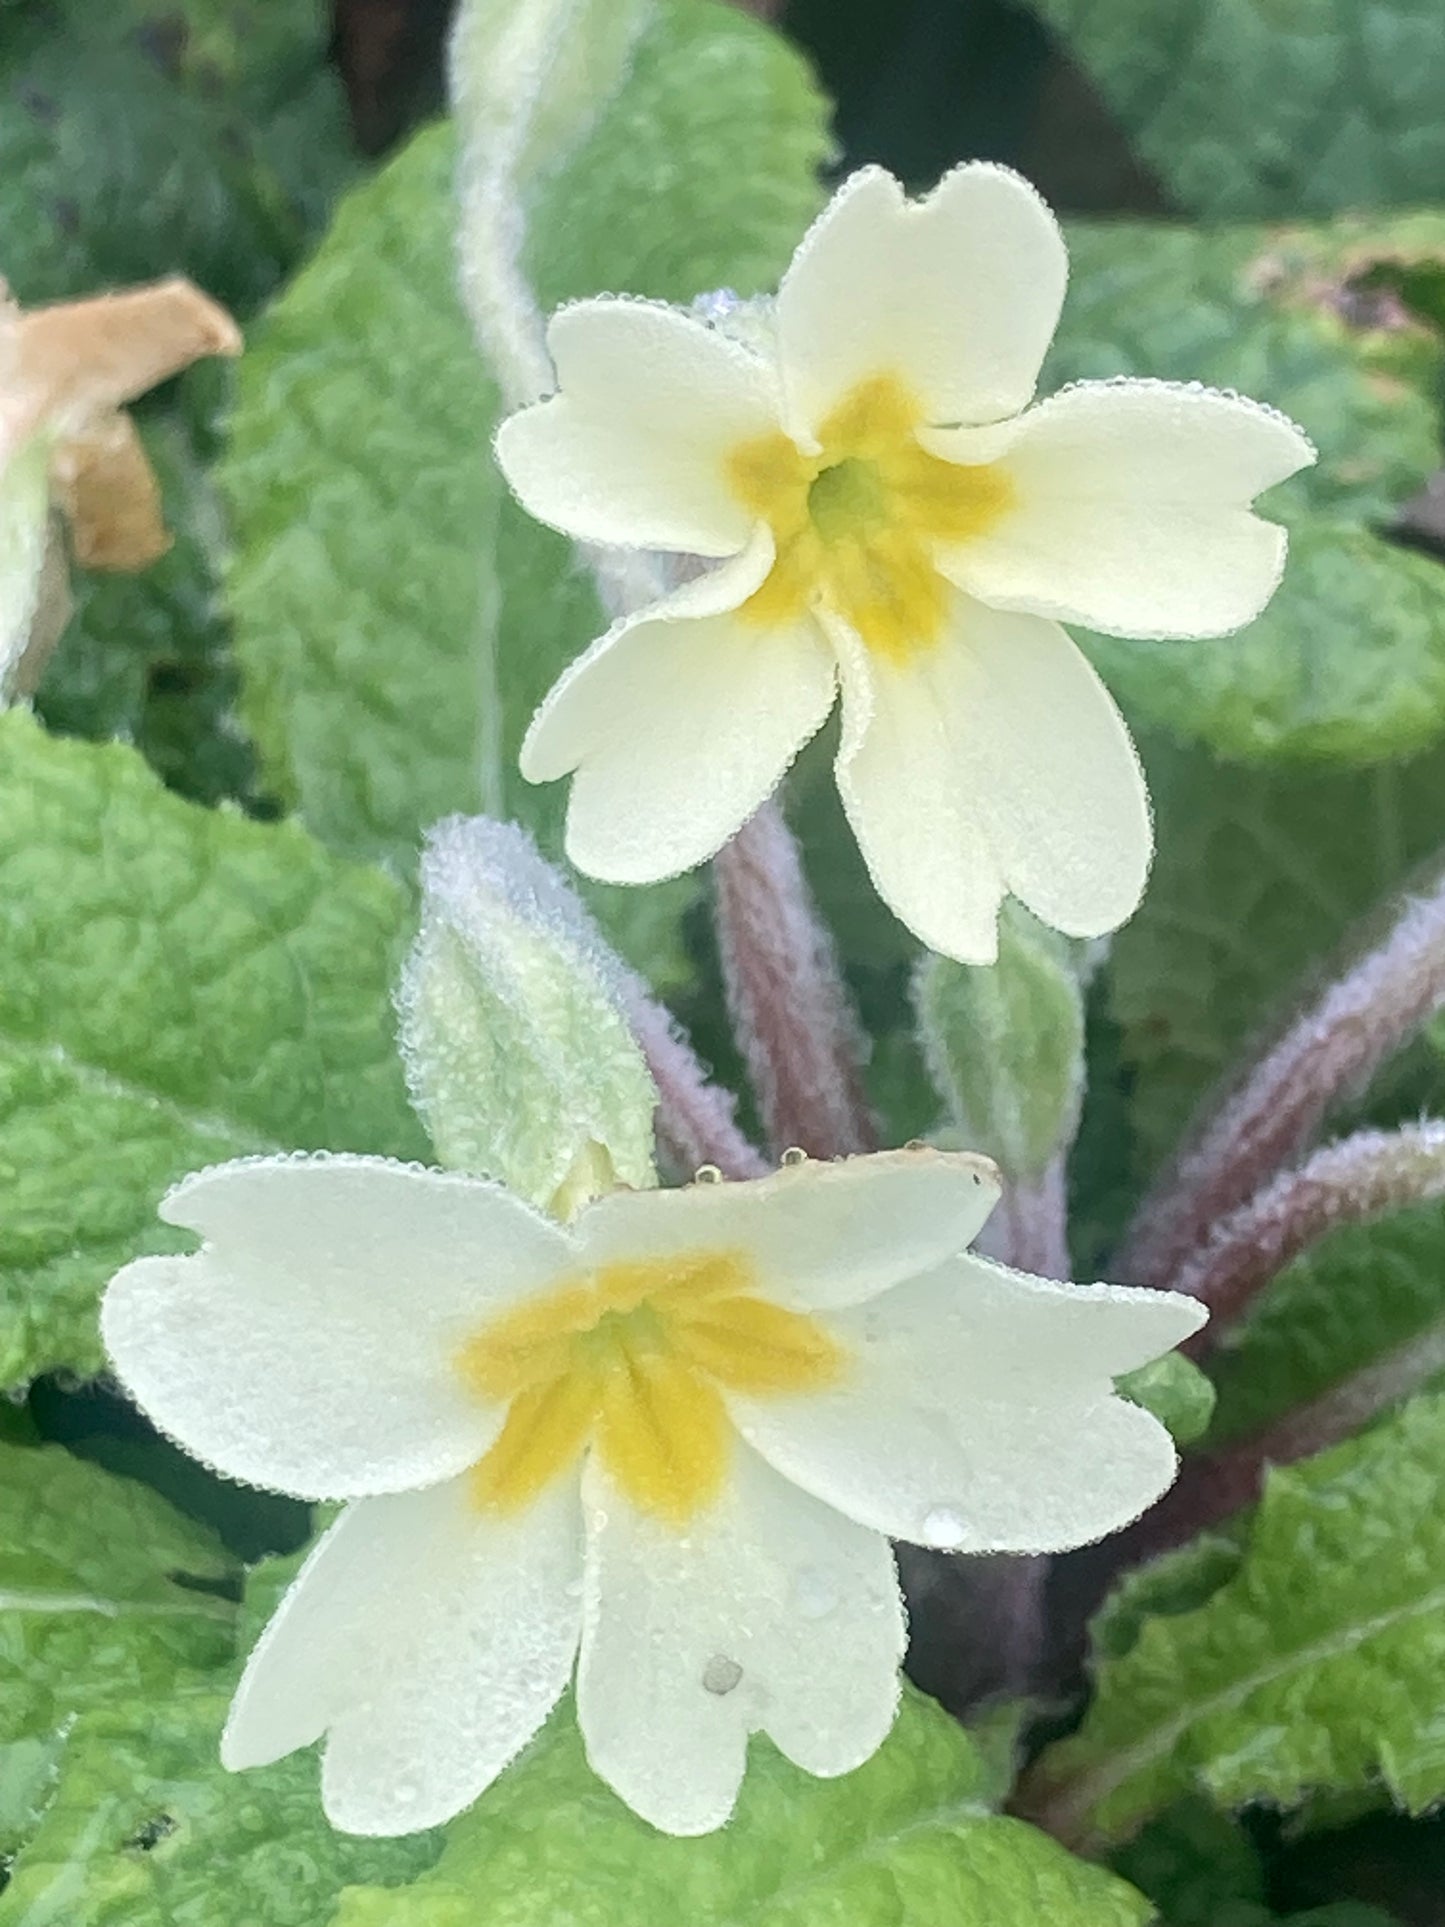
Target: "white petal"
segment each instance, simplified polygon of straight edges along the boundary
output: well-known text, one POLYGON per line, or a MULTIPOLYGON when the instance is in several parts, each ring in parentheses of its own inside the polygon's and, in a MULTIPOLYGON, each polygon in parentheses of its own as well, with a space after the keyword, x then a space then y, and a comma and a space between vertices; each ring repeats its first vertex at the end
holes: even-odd
MULTIPOLYGON (((940 559, 947 575, 969 593, 998 608, 1023 610, 1141 639, 1225 635, 1254 619, 1268 602, 1282 575, 1286 533, 1249 510, 1255 495, 1313 462, 1315 450, 1286 417, 1240 397, 1159 381, 1085 383, 1063 391, 1023 417, 1000 464, 1013 482, 1015 503, 988 531, 940 559)), ((949 454, 947 435, 927 437, 935 452, 949 454)), ((963 459, 977 459, 966 437, 958 447, 963 459)))
POLYGON ((1029 184, 1000 166, 973 163, 953 169, 924 201, 910 204, 898 182, 879 168, 866 168, 845 181, 798 249, 778 294, 777 322, 789 421, 796 433, 810 433, 856 382, 878 374, 897 373, 919 398, 930 422, 989 422, 1026 406, 1058 317, 1067 276, 1066 250, 1054 217, 1029 184))
POLYGON ((447 1478, 478 1459, 495 1437, 504 1414, 466 1389, 454 1365, 456 1351, 481 1321, 575 1262, 575 1249, 563 1233, 493 1184, 377 1158, 255 1159, 218 1167, 184 1180, 161 1205, 163 1218, 200 1233, 206 1242, 195 1256, 141 1258, 113 1279, 102 1306, 102 1336, 122 1382, 156 1424, 196 1456, 228 1476, 314 1498, 345 1498, 398 1490, 447 1478))
POLYGON ((843 675, 845 724, 837 765, 840 792, 874 882, 897 916, 933 949, 970 963, 989 963, 996 954, 996 907, 1010 890, 1043 920, 1073 936, 1103 935, 1130 916, 1142 894, 1153 846, 1146 789, 1130 736, 1106 689, 1069 637, 1050 621, 995 611, 959 596, 944 638, 901 665, 870 655, 841 628, 834 629, 843 675))
POLYGON ((583 1481, 589 1516, 587 1604, 577 1686, 578 1717, 592 1768, 642 1817, 669 1834, 705 1834, 728 1819, 745 1771, 748 1733, 765 1731, 793 1763, 818 1776, 833 1777, 860 1766, 884 1740, 895 1715, 905 1626, 891 1554, 883 1537, 864 1531, 797 1491, 740 1445, 726 1496, 683 1534, 633 1511, 594 1462, 583 1481))
POLYGON ((961 1251, 979 1231, 998 1195, 998 1172, 989 1159, 922 1148, 784 1167, 766 1178, 642 1193, 614 1192, 585 1209, 572 1228, 589 1263, 701 1250, 742 1250, 753 1259, 763 1291, 773 1301, 804 1312, 859 1303, 961 1251))
POLYGON ((843 721, 835 772, 842 801, 873 883, 895 916, 931 950, 971 963, 990 964, 997 957, 997 912, 1007 892, 998 860, 984 833, 971 778, 944 718, 934 709, 925 675, 876 661, 841 623, 831 623, 842 687, 843 721))
POLYGON ((534 1735, 569 1681, 581 1621, 582 1519, 576 1484, 562 1481, 514 1519, 484 1513, 471 1504, 464 1477, 423 1492, 366 1500, 346 1510, 311 1555, 249 1658, 221 1743, 222 1763, 234 1770, 268 1763, 327 1734, 322 1774, 323 1805, 332 1824, 351 1834, 402 1834, 441 1823, 471 1803, 534 1735))
POLYGON ((969 1253, 955 1256, 926 1276, 907 1281, 862 1312, 857 1328, 866 1334, 868 1355, 893 1354, 902 1372, 923 1372, 949 1406, 957 1393, 1000 1395, 1027 1403, 1045 1396, 1051 1386, 1074 1398, 1106 1395, 1115 1379, 1152 1361, 1186 1340, 1207 1321, 1207 1310, 1196 1300, 1179 1293, 1101 1283, 1081 1285, 1032 1276, 969 1253))
POLYGON ((522 747, 520 766, 529 782, 547 781, 575 771, 567 818, 567 852, 578 869, 603 880, 634 885, 677 874, 709 858, 771 793, 804 743, 821 727, 836 697, 833 651, 809 618, 788 630, 765 629, 732 614, 761 583, 773 563, 772 537, 760 527, 743 556, 685 585, 654 607, 620 621, 566 672, 542 703, 522 747))
POLYGON ((658 303, 601 298, 566 306, 553 318, 548 332, 560 393, 504 421, 495 442, 498 462, 521 503, 538 519, 584 541, 721 556, 735 554, 748 540, 752 518, 726 483, 724 457, 736 445, 777 428, 775 377, 762 360, 692 316, 658 303))
POLYGON ((1202 1323, 1201 1307, 1177 1295, 1105 1286, 1075 1287, 1024 1277, 967 1256, 866 1306, 828 1316, 828 1329, 855 1359, 851 1376, 832 1391, 787 1399, 728 1398, 742 1433, 784 1474, 860 1523, 910 1541, 969 1552, 1061 1550, 1097 1539, 1136 1518, 1171 1483, 1177 1464, 1168 1432, 1151 1416, 1113 1394, 1112 1377, 1168 1350, 1202 1323))

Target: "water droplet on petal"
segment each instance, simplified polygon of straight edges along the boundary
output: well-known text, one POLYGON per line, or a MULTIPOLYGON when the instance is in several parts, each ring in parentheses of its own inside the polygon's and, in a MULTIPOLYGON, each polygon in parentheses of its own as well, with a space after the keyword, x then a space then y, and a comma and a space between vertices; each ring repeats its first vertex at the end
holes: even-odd
POLYGON ((741 299, 736 292, 728 288, 720 288, 699 293, 692 301, 692 311, 705 321, 717 323, 731 316, 742 304, 741 299))
POLYGON ((737 1661, 724 1655, 716 1655, 707 1662, 702 1675, 702 1685, 707 1692, 720 1697, 725 1696, 735 1690, 743 1675, 743 1668, 737 1661))
POLYGON ((838 1589, 831 1576, 819 1568, 806 1565, 796 1573, 793 1583, 793 1601, 795 1610, 804 1620, 820 1620, 832 1612, 839 1603, 838 1589))
POLYGON ((967 1537, 967 1522, 958 1510, 950 1505, 940 1504, 929 1507, 924 1514, 921 1523, 924 1544, 945 1549, 961 1545, 967 1537))

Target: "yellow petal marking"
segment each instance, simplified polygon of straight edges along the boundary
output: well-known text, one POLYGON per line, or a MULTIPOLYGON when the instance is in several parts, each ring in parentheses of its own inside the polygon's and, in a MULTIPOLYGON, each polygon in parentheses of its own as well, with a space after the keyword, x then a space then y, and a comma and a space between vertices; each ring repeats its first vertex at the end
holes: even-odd
POLYGON ((592 1446, 633 1505, 671 1523, 682 1524, 716 1498, 727 1478, 732 1433, 722 1389, 757 1395, 799 1394, 834 1383, 844 1369, 844 1352, 814 1319, 758 1296, 750 1265, 741 1254, 704 1252, 609 1265, 560 1283, 554 1290, 493 1320, 466 1343, 456 1361, 463 1380, 478 1397, 508 1405, 501 1433, 471 1475, 477 1503, 505 1512, 520 1511, 592 1446))
POLYGON ((769 576, 739 612, 745 620, 768 627, 789 625, 820 605, 845 620, 871 649, 897 664, 936 644, 944 632, 952 587, 936 568, 937 548, 955 546, 989 528, 1013 502, 1013 481, 999 465, 960 466, 929 453, 917 441, 917 430, 927 425, 921 408, 896 376, 880 374, 857 385, 821 425, 818 455, 804 455, 781 430, 739 444, 725 460, 733 494, 772 529, 778 554, 769 576))

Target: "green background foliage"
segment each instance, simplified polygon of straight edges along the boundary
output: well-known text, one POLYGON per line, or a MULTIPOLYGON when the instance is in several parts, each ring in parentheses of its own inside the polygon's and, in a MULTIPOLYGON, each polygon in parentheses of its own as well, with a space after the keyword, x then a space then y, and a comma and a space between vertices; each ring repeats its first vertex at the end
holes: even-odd
MULTIPOLYGON (((393 1843, 342 1840, 322 1821, 309 1757, 231 1780, 215 1747, 237 1664, 295 1562, 241 1569, 236 1547, 294 1546, 297 1521, 179 1464, 100 1387, 95 1297, 117 1263, 175 1241, 154 1205, 177 1175, 242 1151, 317 1146, 428 1156, 395 1053, 394 982, 417 927, 416 850, 427 826, 455 809, 512 813, 558 854, 562 793, 520 783, 514 752, 536 700, 605 621, 589 574, 506 498, 488 450, 499 403, 457 297, 453 129, 412 127, 381 157, 353 137, 434 96, 444 6, 415 8, 413 72, 379 113, 342 32, 349 111, 323 5, 234 0, 0 3, 0 269, 27 303, 180 270, 236 309, 249 336, 238 370, 198 369, 138 411, 177 544, 140 577, 76 576, 76 611, 34 705, 0 727, 0 1384, 29 1399, 0 1413, 0 1846, 0 1927, 462 1927, 608 1926, 683 1913, 703 1927, 917 1927, 1028 1924, 1348 1927, 1430 1919, 1416 1868, 1441 1860, 1441 1827, 1404 1821, 1373 1860, 1360 1830, 1441 1798, 1441 1405, 1427 1394, 1332 1453, 1275 1476, 1258 1511, 1115 1588, 1095 1624, 1093 1683, 1069 1680, 1083 1724, 1042 1755, 1029 1798, 1076 1843, 1119 1842, 1116 1878, 999 1811, 1009 1775, 917 1697, 878 1760, 841 1783, 811 1783, 760 1746, 737 1824, 711 1842, 660 1841, 590 1780, 565 1712, 489 1800, 439 1833, 393 1843), (158 1492, 225 1526, 230 1546, 158 1492)), ((1023 166, 1065 213, 1073 282, 1044 385, 1134 373, 1234 387, 1297 417, 1321 456, 1267 505, 1291 529, 1291 568, 1272 607, 1240 637, 1178 647, 1083 639, 1138 732, 1157 811, 1158 855, 1145 906, 1104 955, 1071 960, 1018 925, 995 974, 927 964, 873 896, 836 807, 823 744, 795 772, 788 804, 873 1043, 869 1077, 891 1141, 941 1127, 1032 1175, 1082 1120, 1071 1168, 1078 1265, 1107 1272, 1110 1241, 1210 1090, 1384 899, 1433 869, 1445 831, 1445 534, 1418 494, 1439 468, 1445 313, 1445 18, 1431 0, 956 0, 790 0, 778 32, 710 0, 641 0, 623 58, 576 60, 525 173, 526 263, 544 305, 606 288, 675 299, 771 286, 838 166, 879 158, 917 187, 975 153, 1023 166)), ((1276 1279, 1201 1376, 1177 1364, 1129 1387, 1190 1447, 1235 1443, 1385 1356, 1440 1339, 1445 1213, 1433 1206, 1338 1232, 1276 1279)), ((702 878, 642 893, 586 888, 606 931, 733 1077, 702 878)), ((1399 1122, 1445 1099, 1437 1023, 1330 1123, 1399 1122)))

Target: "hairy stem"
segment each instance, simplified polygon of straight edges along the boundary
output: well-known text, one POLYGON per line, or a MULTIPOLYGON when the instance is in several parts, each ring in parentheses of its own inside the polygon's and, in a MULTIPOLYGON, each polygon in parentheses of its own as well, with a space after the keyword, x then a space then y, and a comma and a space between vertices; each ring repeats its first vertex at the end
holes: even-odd
POLYGON ((1068 1245, 1066 1175, 1065 1157, 1060 1153, 1036 1179, 1006 1179, 1000 1200, 976 1241, 978 1250, 1012 1268, 1052 1278, 1068 1279, 1072 1263, 1068 1245))
POLYGON ((1362 1131, 1317 1152, 1297 1169, 1283 1174, 1217 1228, 1209 1242, 1184 1264, 1173 1280, 1175 1288, 1199 1299, 1211 1309, 1211 1322, 1184 1348, 1197 1356, 1212 1350, 1261 1289, 1293 1260, 1337 1227, 1445 1196, 1445 1123, 1431 1120, 1390 1132, 1362 1131))
POLYGON ((712 1082, 670 1013, 653 998, 640 978, 635 980, 626 993, 627 1014, 658 1090, 657 1131, 662 1153, 686 1176, 704 1164, 714 1164, 725 1177, 738 1179, 762 1176, 771 1167, 734 1122, 735 1096, 712 1082))
POLYGON ((1150 1285, 1170 1285, 1222 1218, 1238 1209, 1309 1141, 1334 1103, 1360 1086, 1445 999, 1445 882, 1436 882, 1429 895, 1408 901, 1386 936, 1322 994, 1245 1075, 1142 1206, 1111 1270, 1119 1278, 1150 1285))
POLYGON ((482 351, 498 384, 505 409, 521 407, 551 392, 554 381, 541 312, 521 263, 526 219, 518 180, 522 162, 549 79, 577 9, 577 0, 537 0, 515 10, 501 35, 481 49, 471 47, 472 8, 461 7, 449 52, 452 102, 466 137, 458 173, 460 291, 482 351), (491 82, 494 71, 504 72, 511 82, 504 94, 491 82))
MULTIPOLYGON (((488 11, 465 4, 459 9, 450 47, 449 74, 451 99, 464 139, 458 170, 460 292, 482 355, 497 383, 504 413, 551 395, 556 385, 542 312, 522 261, 527 224, 523 180, 529 150, 558 71, 578 30, 588 0, 531 0, 515 9, 500 34, 492 34, 488 11)), ((578 545, 595 579, 604 609, 614 618, 658 598, 666 585, 656 560, 642 554, 578 545)))
POLYGON ((840 974, 831 940, 816 912, 793 838, 776 803, 769 802, 739 831, 714 860, 716 918, 728 1007, 773 1151, 796 1145, 816 1157, 833 1157, 876 1149, 877 1140, 863 1090, 861 1032, 840 974))

